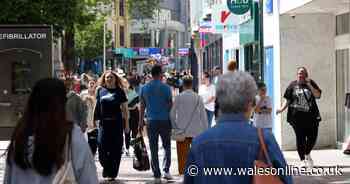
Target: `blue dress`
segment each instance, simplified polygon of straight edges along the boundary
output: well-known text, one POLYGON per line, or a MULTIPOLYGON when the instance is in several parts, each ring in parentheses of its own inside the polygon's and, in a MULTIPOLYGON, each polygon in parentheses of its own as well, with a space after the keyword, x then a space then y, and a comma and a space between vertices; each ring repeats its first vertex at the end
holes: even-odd
POLYGON ((99 142, 98 146, 99 156, 99 160, 103 168, 103 177, 108 178, 113 178, 117 177, 119 171, 119 167, 122 154, 123 140, 123 121, 121 109, 121 104, 127 102, 127 98, 125 92, 120 88, 110 89, 102 87, 97 91, 96 101, 95 116, 95 120, 100 120, 99 129, 99 142))

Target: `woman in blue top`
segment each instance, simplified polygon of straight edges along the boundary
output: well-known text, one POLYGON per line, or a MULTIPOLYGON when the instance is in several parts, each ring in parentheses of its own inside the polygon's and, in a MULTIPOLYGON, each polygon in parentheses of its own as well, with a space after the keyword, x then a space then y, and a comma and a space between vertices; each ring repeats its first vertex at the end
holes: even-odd
POLYGON ((128 118, 128 111, 127 98, 123 88, 121 79, 112 71, 106 71, 101 77, 99 81, 100 87, 97 91, 96 100, 96 106, 94 114, 95 120, 100 120, 99 127, 99 160, 103 168, 103 177, 109 180, 114 180, 117 176, 119 171, 119 167, 122 154, 123 140, 123 127, 126 132, 129 132, 128 118), (125 123, 122 122, 124 119, 125 123))

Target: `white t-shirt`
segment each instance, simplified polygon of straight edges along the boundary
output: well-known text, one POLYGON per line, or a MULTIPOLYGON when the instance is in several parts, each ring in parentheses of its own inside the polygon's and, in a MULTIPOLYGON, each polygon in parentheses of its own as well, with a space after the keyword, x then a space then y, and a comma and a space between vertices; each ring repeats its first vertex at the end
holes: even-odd
MULTIPOLYGON (((254 125, 258 128, 272 128, 272 112, 270 113, 265 113, 261 112, 263 113, 254 113, 254 125)), ((260 108, 264 107, 268 108, 272 108, 272 103, 270 97, 266 96, 266 97, 261 103, 260 100, 261 100, 259 95, 257 95, 256 98, 256 104, 259 105, 260 103, 260 108)))
POLYGON ((205 108, 206 109, 210 111, 214 111, 215 109, 215 100, 211 101, 213 102, 208 103, 210 97, 214 96, 215 98, 216 94, 216 90, 214 85, 210 84, 209 86, 203 85, 202 84, 199 88, 199 93, 197 94, 202 97, 205 108))

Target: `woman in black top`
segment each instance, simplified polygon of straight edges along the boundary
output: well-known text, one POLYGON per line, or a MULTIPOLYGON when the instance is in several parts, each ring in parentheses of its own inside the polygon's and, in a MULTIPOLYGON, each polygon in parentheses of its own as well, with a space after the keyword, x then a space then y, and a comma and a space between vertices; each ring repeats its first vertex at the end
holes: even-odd
POLYGON ((318 133, 318 126, 321 119, 318 107, 315 99, 319 99, 321 96, 321 90, 316 83, 312 80, 308 78, 308 73, 305 67, 298 67, 297 80, 291 82, 284 94, 284 97, 286 100, 281 108, 277 110, 277 114, 282 113, 288 106, 287 120, 291 125, 295 131, 297 144, 297 148, 300 160, 304 162, 307 167, 313 167, 313 161, 310 155, 310 153, 316 142, 318 133))
POLYGON ((121 80, 115 73, 111 71, 106 71, 101 77, 99 82, 101 87, 97 90, 96 99, 96 106, 95 110, 94 115, 95 120, 100 120, 99 127, 99 160, 103 168, 103 177, 109 180, 114 180, 117 176, 119 171, 119 167, 122 154, 123 140, 123 125, 126 125, 124 131, 129 133, 129 127, 128 123, 123 123, 122 120, 128 122, 128 107, 127 98, 123 88, 121 80))

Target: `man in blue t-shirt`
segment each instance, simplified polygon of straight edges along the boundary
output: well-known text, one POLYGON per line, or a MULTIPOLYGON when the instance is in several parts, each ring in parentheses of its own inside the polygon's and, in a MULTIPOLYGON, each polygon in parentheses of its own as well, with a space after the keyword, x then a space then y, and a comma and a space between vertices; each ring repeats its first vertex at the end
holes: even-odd
POLYGON ((144 114, 146 109, 147 125, 147 130, 148 134, 151 153, 151 158, 152 170, 154 174, 156 184, 161 182, 161 173, 159 168, 158 149, 158 141, 159 135, 162 140, 162 144, 165 151, 164 167, 163 169, 164 173, 163 177, 168 180, 172 178, 169 172, 171 161, 171 124, 169 114, 171 109, 172 103, 172 96, 170 87, 162 82, 162 69, 160 65, 155 65, 152 69, 151 73, 153 79, 141 89, 140 98, 141 105, 140 114, 140 119, 141 127, 145 126, 144 125, 144 114))

